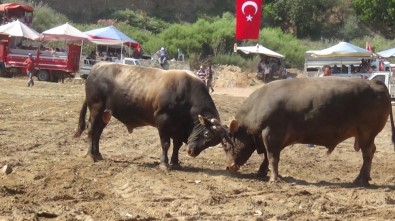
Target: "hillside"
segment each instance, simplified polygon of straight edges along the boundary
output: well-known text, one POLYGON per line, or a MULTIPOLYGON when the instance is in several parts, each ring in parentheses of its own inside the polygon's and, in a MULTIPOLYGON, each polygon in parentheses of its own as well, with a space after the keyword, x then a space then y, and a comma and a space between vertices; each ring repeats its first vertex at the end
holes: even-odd
POLYGON ((226 11, 232 11, 234 8, 234 0, 189 1, 181 0, 168 0, 164 1, 152 0, 119 0, 115 1, 103 0, 92 0, 88 1, 84 0, 71 0, 67 1, 47 0, 42 1, 52 8, 64 14, 74 22, 81 23, 94 23, 99 19, 107 18, 112 11, 122 9, 140 10, 145 12, 147 16, 151 16, 161 18, 170 21, 175 19, 179 22, 183 21, 190 22, 195 21, 198 16, 206 14, 209 15, 219 15, 226 11))

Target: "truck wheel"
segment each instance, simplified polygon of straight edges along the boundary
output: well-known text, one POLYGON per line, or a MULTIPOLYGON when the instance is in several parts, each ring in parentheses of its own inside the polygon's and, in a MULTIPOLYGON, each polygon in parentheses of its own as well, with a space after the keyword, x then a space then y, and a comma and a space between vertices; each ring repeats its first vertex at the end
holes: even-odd
POLYGON ((48 81, 49 79, 49 74, 47 70, 40 70, 37 76, 38 80, 41 81, 48 81))

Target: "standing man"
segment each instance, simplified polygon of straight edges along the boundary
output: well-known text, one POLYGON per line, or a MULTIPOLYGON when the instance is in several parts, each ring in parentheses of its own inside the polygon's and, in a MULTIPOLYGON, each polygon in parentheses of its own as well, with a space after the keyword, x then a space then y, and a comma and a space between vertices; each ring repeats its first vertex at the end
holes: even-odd
POLYGON ((167 51, 166 51, 164 47, 160 47, 162 48, 155 53, 159 56, 159 62, 161 66, 161 67, 165 69, 165 67, 164 67, 167 62, 168 58, 168 56, 169 56, 167 51))
POLYGON ((29 52, 28 57, 24 62, 25 63, 23 63, 26 68, 28 77, 29 78, 28 83, 28 87, 33 86, 34 86, 33 75, 34 73, 35 63, 31 53, 30 54, 29 52))
POLYGON ((207 77, 205 70, 203 66, 202 64, 196 74, 203 82, 207 88, 206 76, 207 77))
POLYGON ((206 80, 207 91, 208 90, 209 92, 211 88, 212 91, 210 92, 214 92, 213 83, 213 77, 214 71, 213 73, 212 67, 210 64, 206 72, 207 77, 206 75, 207 82, 206 80))

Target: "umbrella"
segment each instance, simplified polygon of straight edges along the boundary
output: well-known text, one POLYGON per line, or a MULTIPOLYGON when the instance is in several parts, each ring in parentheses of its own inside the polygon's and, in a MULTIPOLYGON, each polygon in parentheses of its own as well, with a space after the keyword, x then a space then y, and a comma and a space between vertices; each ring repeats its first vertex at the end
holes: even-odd
POLYGON ((18 20, 15 21, 1 26, 0 27, 0 34, 2 34, 17 37, 24 37, 30 39, 35 40, 40 38, 40 34, 36 31, 32 29, 23 23, 18 20))
POLYGON ((115 42, 118 40, 120 44, 122 44, 126 43, 136 48, 139 43, 126 35, 115 27, 111 25, 106 27, 92 30, 84 32, 85 34, 94 39, 100 40, 97 42, 105 42, 105 40, 112 40, 115 42))
POLYGON ((239 50, 247 54, 253 53, 254 54, 261 54, 266 55, 272 57, 278 58, 282 58, 286 57, 282 55, 267 48, 261 45, 257 44, 256 46, 249 46, 241 47, 235 46, 236 51, 239 50))
POLYGON ((20 9, 20 8, 26 11, 33 12, 34 10, 33 8, 27 5, 20 4, 16 3, 3 3, 5 4, 0 4, 0 11, 4 11, 3 12, 7 10, 14 9, 20 9))
POLYGON ((377 53, 378 55, 384 58, 395 57, 395 48, 390 48, 392 49, 386 49, 388 50, 381 51, 377 53))
POLYGON ((42 34, 42 39, 45 40, 63 40, 78 41, 90 39, 90 37, 68 23, 64 23, 66 24, 61 25, 45 31, 42 34))
POLYGON ((312 51, 312 56, 315 57, 372 57, 374 56, 373 52, 367 50, 363 48, 358 47, 352 44, 345 42, 340 42, 340 43, 325 49, 316 51, 312 51))

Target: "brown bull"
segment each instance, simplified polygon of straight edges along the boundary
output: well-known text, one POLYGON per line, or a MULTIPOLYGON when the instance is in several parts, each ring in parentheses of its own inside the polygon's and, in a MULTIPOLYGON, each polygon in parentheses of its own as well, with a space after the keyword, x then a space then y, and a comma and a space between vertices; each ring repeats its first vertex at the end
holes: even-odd
POLYGON ((188 143, 188 154, 195 157, 203 150, 211 146, 217 145, 226 135, 226 130, 221 126, 218 112, 212 99, 201 80, 188 71, 174 70, 167 71, 159 69, 100 62, 93 67, 86 81, 86 97, 81 110, 78 128, 75 136, 79 137, 85 128, 85 116, 89 107, 90 112, 88 134, 90 144, 88 153, 94 161, 101 160, 102 156, 99 150, 99 140, 103 130, 113 116, 125 125, 130 133, 137 127, 152 126, 158 129, 162 148, 161 167, 168 168, 168 158, 167 153, 170 146, 170 139, 173 139, 173 152, 170 163, 175 166, 179 166, 178 153, 182 143, 188 143))
POLYGON ((231 140, 224 145, 228 160, 227 168, 231 171, 237 171, 248 159, 255 150, 259 153, 264 153, 265 158, 259 169, 258 175, 265 176, 271 167, 270 181, 279 179, 278 167, 281 150, 287 146, 297 143, 322 145, 328 149, 330 154, 338 144, 348 138, 355 137, 354 150, 362 150, 363 163, 359 174, 354 182, 363 185, 369 184, 372 159, 376 150, 374 140, 378 133, 382 130, 390 116, 392 131, 392 141, 395 142, 395 134, 390 96, 384 83, 353 78, 324 77, 326 78, 309 78, 289 79, 270 83, 257 90, 246 99, 237 113, 229 128, 231 140))

